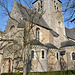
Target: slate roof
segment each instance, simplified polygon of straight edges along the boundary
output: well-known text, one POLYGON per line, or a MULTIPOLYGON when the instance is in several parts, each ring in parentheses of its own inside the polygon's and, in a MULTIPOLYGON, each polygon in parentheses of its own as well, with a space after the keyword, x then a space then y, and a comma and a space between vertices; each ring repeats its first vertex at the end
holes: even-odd
POLYGON ((71 46, 75 46, 75 42, 70 40, 69 41, 65 41, 61 43, 61 47, 66 47, 71 46))
POLYGON ((67 38, 69 38, 75 40, 75 28, 69 29, 65 28, 67 38))
POLYGON ((18 7, 24 19, 29 21, 31 21, 32 19, 33 18, 33 21, 32 21, 34 24, 37 24, 40 25, 41 27, 44 27, 50 29, 49 26, 47 24, 38 12, 35 12, 30 9, 28 7, 21 5, 20 3, 17 2, 18 7), (34 17, 34 18, 33 18, 34 17), (40 18, 41 17, 41 18, 40 18))
POLYGON ((42 46, 53 49, 59 49, 57 47, 50 43, 44 44, 43 44, 38 40, 35 39, 31 41, 30 44, 33 45, 38 45, 42 46))
POLYGON ((44 44, 43 44, 38 40, 35 39, 31 41, 30 44, 33 45, 39 45, 44 46, 44 44))
POLYGON ((50 43, 48 43, 44 45, 48 48, 55 49, 59 49, 57 47, 50 43))
POLYGON ((60 35, 53 30, 51 29, 50 28, 47 24, 42 17, 42 15, 37 12, 32 11, 32 10, 25 6, 24 6, 17 2, 18 7, 24 19, 25 20, 30 21, 35 24, 46 29, 50 30, 50 32, 54 35, 52 36, 58 37, 60 35))

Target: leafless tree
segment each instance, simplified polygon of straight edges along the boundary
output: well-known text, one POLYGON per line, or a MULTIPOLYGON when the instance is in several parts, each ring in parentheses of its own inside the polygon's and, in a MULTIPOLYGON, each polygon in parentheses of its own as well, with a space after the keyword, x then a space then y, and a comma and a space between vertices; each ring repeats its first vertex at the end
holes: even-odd
MULTIPOLYGON (((8 4, 7 0, 0 0, 0 5, 3 9, 4 10, 2 14, 4 14, 6 17, 6 15, 9 16, 9 17, 20 25, 23 25, 24 31, 24 38, 23 36, 24 42, 23 55, 23 75, 27 75, 27 66, 29 54, 30 46, 30 42, 31 38, 30 35, 31 37, 30 31, 32 30, 35 25, 36 25, 38 24, 34 23, 34 18, 37 16, 35 15, 39 13, 37 12, 35 8, 35 11, 32 11, 32 5, 31 4, 33 0, 30 0, 26 1, 28 0, 23 0, 23 3, 22 0, 19 0, 20 6, 23 7, 24 10, 25 8, 27 15, 28 13, 28 15, 30 19, 28 21, 25 17, 24 20, 21 22, 14 18, 10 15, 10 12, 8 8, 8 4), (25 3, 27 7, 31 9, 31 13, 29 13, 27 9, 23 6, 22 6, 22 2, 24 5, 25 3)), ((73 0, 73 4, 71 6, 70 4, 71 0, 67 0, 67 3, 65 12, 69 10, 71 10, 75 8, 75 5, 74 2, 75 4, 74 0, 73 0)), ((39 14, 37 20, 38 18, 38 22, 39 20, 42 16, 44 14, 44 10, 40 15, 39 14)), ((75 10, 72 12, 71 18, 68 19, 72 19, 72 18, 74 14, 75 10)), ((75 17, 73 20, 71 20, 72 23, 75 19, 75 17)), ((10 41, 8 40, 6 40, 6 41, 10 41)), ((65 2, 65 4, 66 4, 66 3, 65 2)), ((5 40, 4 40, 4 41, 5 41, 5 40)))
MULTIPOLYGON (((23 0, 24 5, 25 3, 26 5, 30 10, 31 13, 29 13, 27 9, 25 8, 27 7, 22 6, 22 1, 20 0, 19 0, 20 6, 20 7, 24 7, 22 8, 25 9, 27 14, 30 19, 28 21, 25 17, 22 23, 20 23, 17 19, 13 18, 10 14, 10 12, 7 5, 8 5, 8 4, 7 0, 3 1, 4 0, 0 0, 0 5, 3 9, 4 10, 2 14, 6 15, 4 16, 9 16, 9 18, 10 18, 16 22, 19 24, 17 25, 23 25, 24 31, 24 38, 23 36, 24 42, 23 55, 23 75, 27 75, 27 65, 29 56, 30 46, 30 41, 31 39, 30 34, 31 36, 30 32, 36 24, 36 22, 34 25, 33 20, 36 16, 36 14, 38 14, 35 9, 35 11, 32 11, 32 4, 31 6, 32 0, 30 0, 26 1, 28 0, 23 0)), ((38 16, 40 17, 37 18, 38 20, 42 17, 43 13, 43 12, 39 15, 38 16)), ((11 41, 9 38, 8 40, 5 41, 7 41, 11 41)), ((3 38, 2 41, 4 41, 6 40, 3 40, 3 38)), ((7 45, 3 46, 4 47, 7 45)), ((15 41, 16 41, 16 40, 15 39, 15 41)))
POLYGON ((75 23, 75 0, 68 0, 64 1, 66 0, 61 0, 63 9, 63 12, 66 16, 67 14, 70 15, 66 17, 65 21, 67 21, 75 23))

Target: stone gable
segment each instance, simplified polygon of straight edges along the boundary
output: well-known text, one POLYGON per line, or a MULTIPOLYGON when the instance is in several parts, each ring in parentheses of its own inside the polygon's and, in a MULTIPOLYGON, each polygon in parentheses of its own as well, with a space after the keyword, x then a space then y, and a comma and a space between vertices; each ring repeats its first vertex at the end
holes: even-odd
MULTIPOLYGON (((43 9, 45 12, 41 19, 39 19, 39 16, 41 11, 36 14, 35 16, 36 16, 33 21, 33 23, 29 22, 33 19, 29 18, 34 16, 33 15, 29 16, 28 15, 25 10, 24 8, 26 8, 31 15, 32 10, 26 7, 25 7, 19 3, 15 0, 12 9, 11 14, 9 14, 13 17, 11 18, 9 18, 5 31, 5 33, 0 32, 0 37, 2 34, 2 40, 0 40, 0 73, 7 72, 23 72, 23 55, 24 45, 24 41, 25 35, 24 37, 25 31, 24 33, 24 28, 25 26, 27 30, 29 29, 29 25, 35 25, 31 30, 29 34, 30 34, 30 43, 29 54, 28 52, 29 58, 27 68, 28 68, 28 72, 42 72, 51 71, 68 70, 66 69, 70 70, 75 69, 75 60, 74 56, 75 52, 75 44, 67 46, 68 45, 68 44, 63 41, 68 40, 67 38, 66 38, 64 25, 62 12, 58 12, 61 11, 62 11, 61 3, 60 0, 58 0, 54 2, 54 0, 43 0, 43 9), (16 19, 19 22, 17 22, 14 20, 12 18, 16 19), (64 44, 63 46, 61 45, 64 44), (65 45, 66 43, 67 45, 65 45)), ((38 12, 38 1, 41 2, 38 0, 33 3, 33 7, 36 7, 38 12)), ((29 41, 28 38, 27 40, 29 41)))

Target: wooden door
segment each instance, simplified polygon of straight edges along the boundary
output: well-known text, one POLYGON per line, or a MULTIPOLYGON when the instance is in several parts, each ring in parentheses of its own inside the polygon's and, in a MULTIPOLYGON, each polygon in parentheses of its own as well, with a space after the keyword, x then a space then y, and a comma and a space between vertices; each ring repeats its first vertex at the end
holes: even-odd
POLYGON ((9 66, 8 67, 8 72, 12 71, 11 70, 11 60, 9 58, 8 62, 9 66))

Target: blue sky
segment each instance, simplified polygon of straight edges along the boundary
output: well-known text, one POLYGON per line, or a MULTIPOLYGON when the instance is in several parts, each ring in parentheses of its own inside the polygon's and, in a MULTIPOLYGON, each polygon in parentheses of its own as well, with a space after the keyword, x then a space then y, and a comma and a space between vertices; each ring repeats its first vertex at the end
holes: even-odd
MULTIPOLYGON (((74 7, 73 9, 69 9, 67 12, 66 11, 64 15, 64 11, 63 13, 64 23, 65 27, 69 28, 70 29, 74 27, 75 29, 75 22, 72 22, 71 24, 70 20, 66 21, 67 18, 68 20, 70 16, 71 18, 71 16, 74 10, 74 13, 75 11, 74 7)), ((66 8, 66 4, 68 4, 66 2, 70 0, 61 0, 62 2, 62 6, 63 12, 65 8, 66 8)), ((73 4, 74 2, 75 4, 75 0, 71 0, 71 1, 69 5, 73 4)), ((74 18, 75 18, 75 13, 74 14, 71 20, 74 18)), ((75 6, 75 5, 74 4, 74 6, 75 6)))
MULTIPOLYGON (((8 20, 9 17, 1 13, 4 13, 1 11, 4 11, 4 9, 2 10, 1 6, 0 9, 0 30, 3 31, 4 31, 7 24, 8 20)), ((14 2, 14 0, 7 0, 7 4, 8 2, 7 6, 10 12, 11 12, 12 7, 14 2)), ((67 21, 65 22, 64 23, 65 27, 70 28, 71 28, 75 27, 75 24, 67 21)), ((71 11, 66 12, 63 16, 64 19, 69 17, 70 13, 68 13, 71 11)), ((65 1, 66 0, 63 0, 63 1, 62 5, 64 10, 65 7, 63 5, 65 1)), ((31 1, 36 1, 34 0, 33 0, 31 1)), ((4 0, 4 1, 5 1, 6 0, 4 0)), ((19 0, 17 0, 17 1, 18 1, 19 0)), ((29 0, 27 0, 27 1, 28 1, 29 0)), ((75 16, 74 15, 74 17, 75 17, 75 16)))

